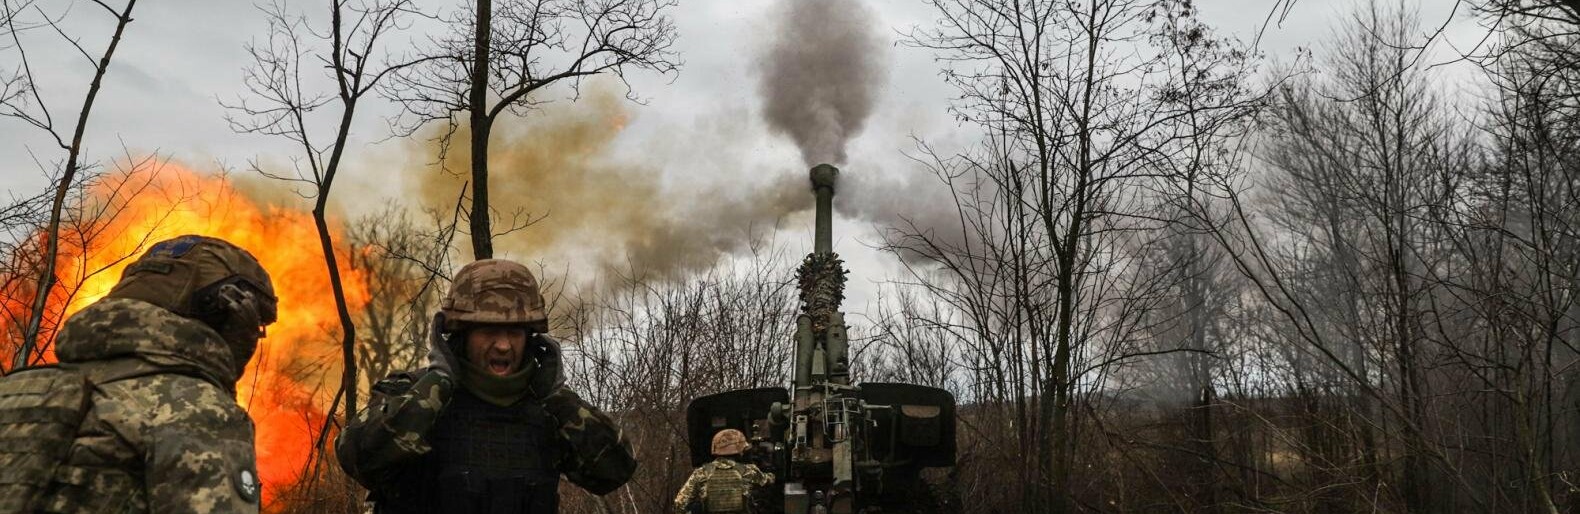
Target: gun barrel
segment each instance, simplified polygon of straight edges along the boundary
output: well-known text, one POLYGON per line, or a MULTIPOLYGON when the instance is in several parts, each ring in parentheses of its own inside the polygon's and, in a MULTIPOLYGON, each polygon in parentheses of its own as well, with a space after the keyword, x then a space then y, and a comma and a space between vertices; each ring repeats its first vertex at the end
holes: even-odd
POLYGON ((835 184, 839 171, 834 166, 827 164, 820 164, 810 169, 810 177, 816 199, 816 216, 814 246, 814 252, 827 254, 832 252, 832 201, 835 191, 835 184))

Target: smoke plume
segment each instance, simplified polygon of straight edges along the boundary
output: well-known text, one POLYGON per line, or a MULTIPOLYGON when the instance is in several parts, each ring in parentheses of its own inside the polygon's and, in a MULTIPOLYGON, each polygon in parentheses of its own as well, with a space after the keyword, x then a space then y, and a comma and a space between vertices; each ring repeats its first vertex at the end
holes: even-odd
MULTIPOLYGON (((584 271, 582 279, 611 269, 673 279, 714 265, 720 257, 744 249, 755 235, 768 234, 778 219, 805 208, 811 201, 803 178, 798 187, 769 186, 749 188, 697 180, 696 161, 680 161, 678 156, 645 155, 640 159, 618 157, 615 142, 631 116, 621 90, 603 81, 584 83, 580 100, 552 103, 524 118, 502 118, 495 124, 490 150, 490 201, 495 213, 495 247, 500 256, 528 262, 539 262, 558 270, 561 264, 584 271), (508 233, 500 233, 530 220, 530 225, 508 233), (680 178, 677 184, 665 184, 665 176, 680 178)), ((447 211, 454 207, 469 177, 470 159, 463 143, 469 136, 462 127, 443 162, 444 170, 433 169, 437 147, 429 138, 407 162, 424 167, 410 174, 421 178, 415 186, 426 207, 447 211)), ((690 148, 713 147, 715 142, 685 141, 690 148)))
POLYGON ((798 146, 807 165, 823 162, 843 163, 847 161, 846 144, 862 129, 874 107, 877 89, 882 85, 885 73, 881 66, 881 40, 874 32, 873 14, 862 3, 845 0, 781 0, 776 18, 781 22, 761 62, 760 94, 763 98, 763 114, 772 129, 791 137, 798 146))

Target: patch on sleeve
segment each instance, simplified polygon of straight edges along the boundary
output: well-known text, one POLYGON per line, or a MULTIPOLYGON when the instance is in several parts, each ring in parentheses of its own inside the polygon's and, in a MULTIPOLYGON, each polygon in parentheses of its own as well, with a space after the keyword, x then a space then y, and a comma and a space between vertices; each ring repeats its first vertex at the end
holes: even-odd
POLYGON ((245 501, 249 503, 257 503, 261 486, 255 472, 249 468, 243 468, 237 472, 233 481, 236 486, 238 495, 245 501))

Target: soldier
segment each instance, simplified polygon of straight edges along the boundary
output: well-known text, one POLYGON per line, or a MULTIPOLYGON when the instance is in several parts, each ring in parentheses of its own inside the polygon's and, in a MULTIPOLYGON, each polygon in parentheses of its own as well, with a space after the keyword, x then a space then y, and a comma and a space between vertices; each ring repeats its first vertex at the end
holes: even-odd
POLYGON ((743 433, 735 429, 725 429, 715 434, 712 440, 712 452, 716 459, 701 466, 692 473, 675 498, 676 511, 684 511, 688 509, 709 514, 750 512, 753 488, 765 486, 774 481, 774 474, 762 472, 757 466, 750 463, 738 462, 735 458, 741 455, 749 446, 743 433))
POLYGON ((426 370, 394 374, 375 385, 371 403, 337 436, 336 451, 343 469, 370 490, 376 513, 553 513, 558 511, 558 483, 561 472, 574 484, 601 496, 625 484, 637 466, 627 442, 611 418, 577 396, 564 382, 559 346, 547 336, 547 317, 537 281, 525 267, 512 261, 490 259, 469 263, 459 271, 434 320, 426 370))
POLYGON ((253 425, 235 399, 235 388, 265 329, 276 318, 276 300, 269 275, 247 251, 221 239, 187 235, 157 243, 127 268, 108 295, 67 319, 55 342, 59 365, 20 369, 0 380, 0 481, 0 512, 108 512, 165 513, 258 512, 260 487, 255 465, 253 425), (59 402, 62 394, 73 394, 71 401, 59 402))

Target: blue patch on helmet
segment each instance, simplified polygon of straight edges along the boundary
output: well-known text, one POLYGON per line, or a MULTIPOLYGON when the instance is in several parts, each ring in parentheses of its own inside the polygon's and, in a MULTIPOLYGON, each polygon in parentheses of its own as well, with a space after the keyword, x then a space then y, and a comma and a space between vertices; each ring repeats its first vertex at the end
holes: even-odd
POLYGON ((202 236, 190 235, 186 235, 158 243, 147 252, 146 256, 173 258, 179 258, 206 239, 202 236))

